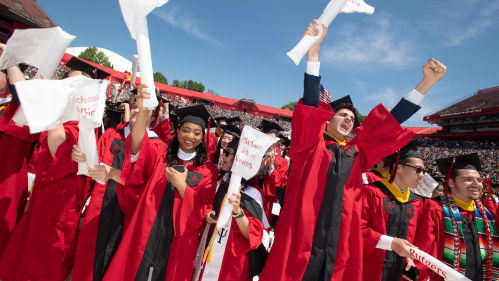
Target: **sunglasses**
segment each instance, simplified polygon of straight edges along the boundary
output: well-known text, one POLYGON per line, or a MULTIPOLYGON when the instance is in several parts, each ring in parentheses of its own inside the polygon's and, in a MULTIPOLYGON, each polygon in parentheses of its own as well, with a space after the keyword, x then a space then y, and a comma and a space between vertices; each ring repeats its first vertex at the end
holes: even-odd
POLYGON ((234 155, 235 153, 230 152, 230 151, 226 149, 223 151, 223 155, 225 155, 225 157, 229 157, 230 155, 234 155))
POLYGON ((423 173, 423 174, 427 172, 427 169, 421 167, 417 167, 405 164, 401 164, 403 163, 400 164, 408 167, 414 168, 417 174, 423 173))

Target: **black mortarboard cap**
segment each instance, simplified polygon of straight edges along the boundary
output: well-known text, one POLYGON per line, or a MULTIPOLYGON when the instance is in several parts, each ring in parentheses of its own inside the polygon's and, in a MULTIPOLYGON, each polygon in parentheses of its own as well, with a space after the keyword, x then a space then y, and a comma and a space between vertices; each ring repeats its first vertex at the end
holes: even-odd
POLYGON ((236 136, 235 135, 231 141, 227 146, 229 148, 235 149, 234 150, 234 152, 237 152, 238 147, 240 139, 240 138, 236 136))
POLYGON ((240 125, 240 122, 243 121, 239 118, 241 117, 233 117, 231 118, 227 118, 226 121, 228 125, 232 124, 233 125, 240 125))
POLYGON ((392 183, 396 175, 396 170, 398 166, 400 160, 410 158, 421 158, 421 157, 418 151, 418 139, 413 139, 407 144, 403 147, 397 152, 393 154, 388 157, 388 163, 389 167, 393 167, 389 182, 392 183))
POLYGON ((215 118, 215 121, 218 123, 222 122, 220 121, 225 121, 226 123, 227 118, 224 116, 219 117, 215 118))
POLYGON ((203 129, 207 129, 208 119, 210 122, 210 128, 216 128, 216 122, 212 119, 210 114, 207 110, 204 105, 196 105, 194 106, 187 107, 175 109, 175 113, 181 121, 180 120, 180 124, 187 122, 194 123, 192 124, 200 125, 203 129))
POLYGON ((170 121, 174 123, 174 124, 178 124, 179 123, 178 116, 176 114, 172 113, 169 114, 170 121))
POLYGON ((123 112, 121 111, 110 109, 106 109, 106 115, 108 119, 111 119, 115 121, 116 123, 117 124, 121 122, 121 117, 123 112))
MULTIPOLYGON (((341 98, 330 103, 329 104, 333 111, 341 104, 344 103, 348 103, 353 105, 353 103, 349 95, 346 96, 341 98)), ((357 112, 354 112, 355 119, 354 122, 353 128, 359 127, 360 126, 360 122, 357 115, 357 112)))
POLYGON ((76 57, 72 57, 66 64, 66 68, 67 67, 74 71, 79 71, 83 72, 87 74, 93 79, 103 79, 110 76, 111 74, 104 71, 80 59, 76 57), (94 74, 96 73, 97 75, 94 74))
POLYGON ((282 132, 283 130, 277 123, 271 122, 269 122, 265 124, 261 124, 262 132, 266 134, 268 133, 272 133, 276 135, 277 136, 281 130, 282 132))
POLYGON ((471 153, 473 154, 462 155, 454 157, 436 159, 436 163, 442 175, 446 176, 450 174, 451 164, 452 166, 452 170, 461 169, 474 170, 481 171, 481 166, 480 159, 477 153, 471 153), (454 161, 455 158, 455 163, 454 161))
POLYGON ((221 130, 222 129, 224 133, 227 133, 231 135, 236 137, 240 137, 241 135, 241 131, 237 126, 233 125, 223 125, 225 126, 221 126, 221 130))
POLYGON ((283 140, 283 144, 286 146, 289 146, 290 145, 290 141, 289 138, 288 138, 285 136, 281 134, 279 134, 279 138, 283 140))

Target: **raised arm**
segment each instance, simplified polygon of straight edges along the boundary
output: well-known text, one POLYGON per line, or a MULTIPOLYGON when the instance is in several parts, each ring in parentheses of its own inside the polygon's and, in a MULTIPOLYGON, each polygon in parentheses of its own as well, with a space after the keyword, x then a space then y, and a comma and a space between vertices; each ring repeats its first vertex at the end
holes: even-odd
POLYGON ((131 132, 130 149, 131 154, 137 154, 140 150, 144 136, 146 130, 149 125, 148 121, 149 117, 149 110, 143 106, 143 99, 149 99, 148 92, 144 89, 148 87, 143 84, 138 86, 137 97, 136 95, 136 100, 139 110, 138 116, 136 121, 133 127, 131 132))
MULTIPOLYGON (((327 34, 328 28, 326 25, 322 24, 323 29, 324 31, 321 37, 308 52, 307 57, 307 68, 304 83, 304 87, 303 104, 309 106, 319 107, 320 89, 320 82, 321 78, 319 75, 319 69, 320 63, 318 59, 319 57, 319 53, 320 45, 327 34)), ((315 20, 309 26, 302 36, 308 35, 313 37, 318 35, 318 29, 315 27, 319 24, 317 20, 315 20)))
POLYGON ((399 103, 391 110, 391 113, 400 124, 404 122, 417 112, 421 108, 419 105, 431 87, 435 84, 445 75, 446 71, 446 66, 433 58, 428 60, 428 63, 423 66, 422 68, 424 76, 423 80, 418 84, 414 90, 409 93, 406 97, 401 99, 399 103))

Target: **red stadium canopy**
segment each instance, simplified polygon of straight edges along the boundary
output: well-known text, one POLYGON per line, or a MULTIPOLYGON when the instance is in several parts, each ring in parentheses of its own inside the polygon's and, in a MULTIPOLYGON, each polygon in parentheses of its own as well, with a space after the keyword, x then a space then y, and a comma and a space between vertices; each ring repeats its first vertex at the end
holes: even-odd
MULTIPOLYGON (((241 112, 247 112, 252 114, 261 115, 274 118, 278 115, 291 118, 293 113, 290 109, 280 109, 258 104, 245 100, 244 101, 223 97, 213 95, 209 92, 203 93, 198 92, 167 85, 161 83, 155 82, 155 84, 164 94, 177 97, 181 97, 185 99, 192 100, 196 99, 211 102, 213 105, 241 112)), ((87 61, 90 64, 98 68, 111 74, 112 80, 116 82, 121 83, 125 76, 123 72, 118 71, 87 61)), ((74 56, 65 53, 61 61, 65 63, 74 56)), ((136 77, 136 83, 140 85, 140 78, 136 77)))

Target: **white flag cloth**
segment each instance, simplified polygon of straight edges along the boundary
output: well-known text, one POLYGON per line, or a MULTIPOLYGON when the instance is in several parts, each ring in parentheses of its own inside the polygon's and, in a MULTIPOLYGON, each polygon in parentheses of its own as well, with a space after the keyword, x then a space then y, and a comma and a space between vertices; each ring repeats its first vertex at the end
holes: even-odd
POLYGON ((69 45, 76 37, 64 32, 59 26, 54 28, 20 29, 16 29, 8 41, 0 59, 0 69, 5 69, 19 63, 25 63, 39 68, 35 78, 39 78, 42 73, 47 79, 51 79, 65 51, 69 45))
POLYGON ((146 17, 154 8, 159 7, 167 3, 169 0, 119 0, 121 10, 126 24, 130 32, 132 38, 136 40, 136 28, 140 21, 146 17))
POLYGON ((301 40, 287 55, 298 65, 302 58, 308 51, 317 41, 321 37, 323 33, 322 24, 323 23, 327 26, 329 26, 336 16, 340 13, 360 13, 373 14, 374 8, 368 5, 362 0, 332 0, 327 6, 323 13, 319 18, 319 26, 316 27, 319 31, 318 36, 310 37, 312 36, 305 35, 301 40))
MULTIPOLYGON (((227 199, 236 197, 232 193, 238 193, 242 178, 249 180, 257 174, 262 160, 265 153, 270 146, 280 139, 278 138, 271 137, 246 125, 242 132, 237 152, 234 157, 233 167, 231 168, 232 174, 227 194, 227 199)), ((217 225, 218 229, 224 228, 229 222, 233 208, 232 204, 224 204, 220 213, 217 225)))
POLYGON ((156 108, 159 103, 156 97, 154 83, 152 63, 148 30, 147 23, 147 16, 154 8, 159 7, 168 2, 168 0, 119 0, 120 5, 123 16, 129 30, 132 38, 136 40, 138 55, 140 59, 141 75, 141 83, 148 86, 147 90, 149 93, 150 99, 146 99, 142 102, 144 106, 151 110, 156 108))
MULTIPOLYGON (((94 80, 81 75, 62 80, 32 80, 17 82, 15 85, 21 104, 24 109, 26 120, 31 133, 37 133, 55 128, 61 124, 70 121, 79 121, 79 135, 78 144, 81 148, 82 152, 86 154, 87 162, 78 164, 78 174, 83 174, 88 175, 88 165, 99 165, 95 134, 94 129, 100 126, 102 121, 105 106, 105 102, 109 80, 94 80)), ((20 123, 16 120, 17 115, 13 118, 16 123, 20 123)))
POLYGON ((425 173, 423 178, 415 189, 410 189, 413 191, 417 194, 424 197, 431 198, 434 191, 438 185, 438 181, 437 183, 429 174, 425 173))

